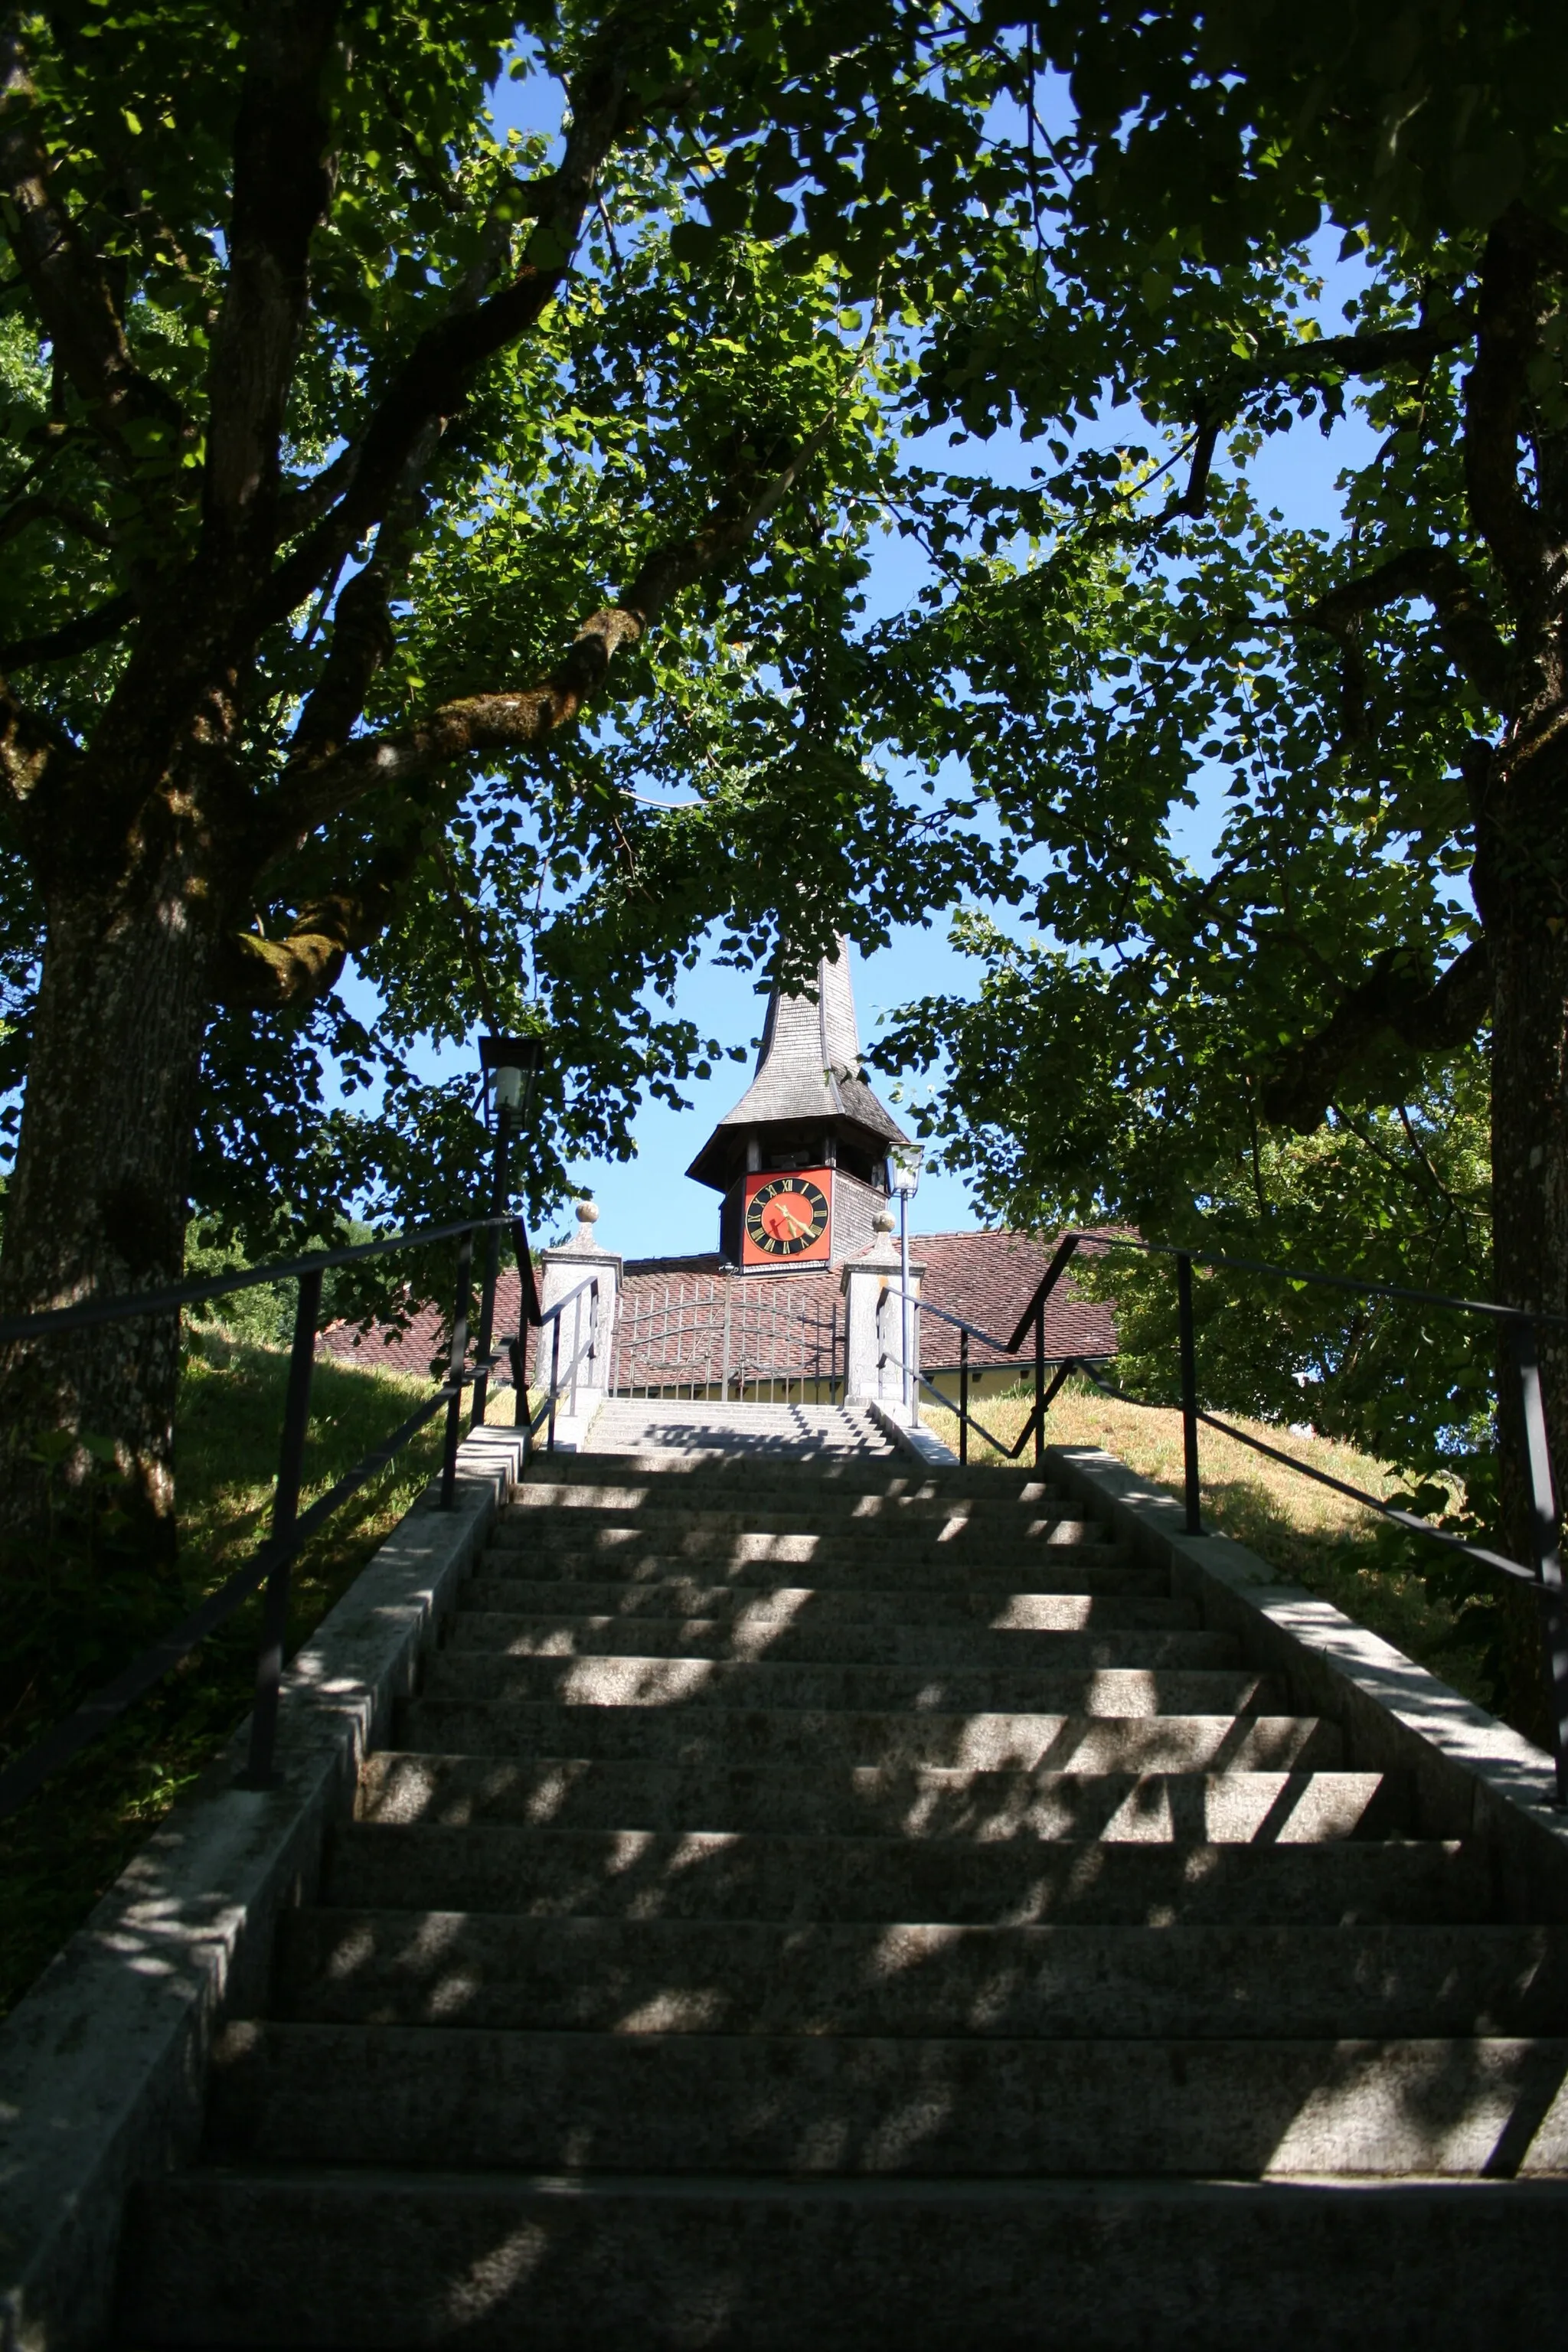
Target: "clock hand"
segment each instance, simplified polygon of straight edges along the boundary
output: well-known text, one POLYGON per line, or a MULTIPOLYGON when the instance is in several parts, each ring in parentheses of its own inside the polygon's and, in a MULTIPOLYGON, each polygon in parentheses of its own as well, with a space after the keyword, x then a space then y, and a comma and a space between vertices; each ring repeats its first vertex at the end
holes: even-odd
POLYGON ((781 1204, 779 1212, 780 1220, 796 1234, 809 1234, 811 1228, 811 1219, 804 1220, 786 1206, 781 1204))

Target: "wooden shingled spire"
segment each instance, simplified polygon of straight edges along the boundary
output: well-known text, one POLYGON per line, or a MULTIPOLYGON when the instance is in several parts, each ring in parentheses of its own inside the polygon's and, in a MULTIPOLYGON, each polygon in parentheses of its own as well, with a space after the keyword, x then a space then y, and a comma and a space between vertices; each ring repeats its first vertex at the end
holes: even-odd
POLYGON ((818 962, 815 994, 771 992, 753 1080, 742 1097, 718 1125, 688 1170, 690 1178, 724 1192, 752 1150, 753 1166, 789 1165, 803 1149, 814 1157, 829 1148, 837 1162, 868 1178, 889 1147, 910 1140, 863 1076, 847 940, 839 936, 836 954, 818 962))

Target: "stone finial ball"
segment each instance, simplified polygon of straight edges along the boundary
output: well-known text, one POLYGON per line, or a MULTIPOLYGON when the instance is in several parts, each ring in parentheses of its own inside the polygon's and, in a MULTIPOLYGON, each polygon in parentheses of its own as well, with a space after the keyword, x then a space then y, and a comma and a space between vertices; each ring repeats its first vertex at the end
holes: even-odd
POLYGON ((894 1217, 889 1211, 884 1209, 877 1211, 872 1219, 873 1230, 879 1233, 889 1233, 893 1230, 895 1223, 894 1217))
POLYGON ((597 1204, 590 1200, 580 1200, 574 1203, 575 1215, 580 1223, 590 1225, 597 1222, 600 1213, 597 1204))

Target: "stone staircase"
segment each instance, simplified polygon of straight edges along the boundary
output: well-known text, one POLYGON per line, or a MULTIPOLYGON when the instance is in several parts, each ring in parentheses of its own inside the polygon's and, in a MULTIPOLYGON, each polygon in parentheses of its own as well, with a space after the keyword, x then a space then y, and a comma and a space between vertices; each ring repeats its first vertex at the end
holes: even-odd
POLYGON ((269 2013, 229 2024, 216 2053, 204 2161, 146 2191, 129 2233, 121 2342, 153 2347, 744 2347, 745 2352, 1030 2347, 1030 2352, 1551 2345, 1568 2341, 1568 1933, 1500 1918, 1485 1853, 1420 1836, 1413 1789, 1346 1766, 1338 1727, 1292 1712, 1289 1695, 1028 1473, 931 1473, 866 1444, 814 1459, 576 1455, 539 1465, 501 1522, 390 1749, 374 1756, 316 1899, 286 1920, 269 2013))

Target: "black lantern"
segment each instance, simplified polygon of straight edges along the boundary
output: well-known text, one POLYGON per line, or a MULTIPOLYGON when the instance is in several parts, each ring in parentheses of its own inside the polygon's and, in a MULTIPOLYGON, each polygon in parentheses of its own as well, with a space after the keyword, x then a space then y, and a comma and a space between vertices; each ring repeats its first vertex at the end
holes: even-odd
POLYGON ((527 1129, 538 1082, 545 1059, 545 1041, 542 1036, 503 1037, 482 1035, 479 1039, 486 1121, 500 1132, 502 1112, 510 1114, 504 1124, 513 1133, 527 1129))

